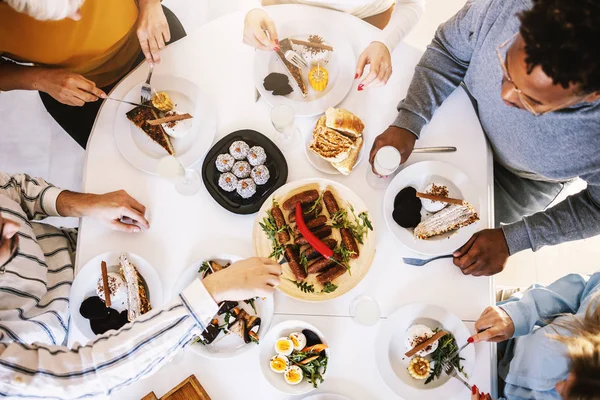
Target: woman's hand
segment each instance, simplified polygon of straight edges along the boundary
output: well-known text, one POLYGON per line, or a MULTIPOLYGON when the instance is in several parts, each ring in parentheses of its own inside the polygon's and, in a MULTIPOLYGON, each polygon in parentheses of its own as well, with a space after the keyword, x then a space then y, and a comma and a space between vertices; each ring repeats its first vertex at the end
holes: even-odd
POLYGON ((482 341, 495 342, 501 342, 513 337, 515 331, 515 327, 513 322, 509 315, 501 308, 497 306, 492 306, 485 309, 480 317, 475 324, 475 327, 478 333, 469 338, 475 343, 482 341))
POLYGON ((171 38, 170 32, 167 20, 162 8, 160 0, 139 0, 140 11, 137 23, 137 34, 141 47, 146 59, 150 63, 160 63, 160 50, 165 47, 165 43, 169 42, 171 38))
POLYGON ((60 69, 53 69, 39 68, 36 73, 37 77, 35 86, 61 103, 72 106, 82 106, 87 102, 92 102, 98 100, 98 98, 106 98, 106 94, 101 90, 96 87, 95 83, 78 74, 73 73, 60 69))
POLYGON ((492 400, 492 397, 488 394, 482 392, 481 394, 478 389, 477 386, 473 385, 472 388, 472 399, 470 400, 492 400))
POLYGON ((225 269, 209 275, 202 280, 205 287, 217 303, 227 300, 232 301, 239 301, 255 297, 263 297, 272 295, 276 286, 280 283, 282 270, 281 266, 272 260, 267 258, 259 258, 255 257, 235 262, 225 269))
POLYGON ((267 13, 267 12, 261 9, 253 9, 246 16, 244 24, 243 43, 261 50, 279 50, 279 43, 276 28, 274 23, 267 13), (268 32, 268 37, 266 32, 268 32))
POLYGON ((369 74, 361 81, 358 87, 358 91, 361 91, 367 88, 384 86, 389 79, 392 73, 391 56, 387 46, 380 42, 372 42, 362 53, 359 58, 357 63, 355 79, 357 79, 363 75, 366 65, 369 64, 370 68, 369 74))

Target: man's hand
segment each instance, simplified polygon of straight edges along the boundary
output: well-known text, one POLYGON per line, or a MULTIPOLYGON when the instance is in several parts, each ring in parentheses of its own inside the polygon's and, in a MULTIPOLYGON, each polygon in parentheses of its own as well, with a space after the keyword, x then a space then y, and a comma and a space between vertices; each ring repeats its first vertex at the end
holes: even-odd
POLYGON ((392 73, 391 55, 387 47, 381 42, 374 41, 363 51, 359 58, 357 63, 355 80, 363 75, 366 65, 370 65, 370 69, 369 73, 360 83, 358 87, 358 91, 361 91, 367 88, 384 86, 389 79, 392 73))
POLYGON ((67 217, 82 217, 86 216, 95 218, 106 223, 116 230, 127 232, 139 232, 141 228, 149 228, 149 223, 145 217, 146 208, 123 190, 100 195, 75 193, 67 191, 62 191, 57 200, 57 210, 60 215, 67 217), (130 220, 131 224, 121 222, 124 220, 130 220))
POLYGON ((377 173, 373 165, 376 155, 380 148, 387 146, 393 146, 401 153, 401 163, 405 163, 410 156, 414 147, 417 137, 411 132, 405 129, 393 126, 389 126, 383 133, 376 137, 370 153, 369 161, 373 168, 374 173, 377 173))
POLYGON ((264 297, 270 295, 274 292, 274 288, 280 283, 282 270, 281 266, 272 260, 267 258, 259 258, 255 257, 235 262, 230 266, 218 272, 209 275, 202 280, 205 287, 217 303, 227 300, 232 301, 239 301, 256 297, 264 297))
POLYGON ((98 100, 98 98, 106 98, 106 94, 101 90, 96 87, 95 83, 78 74, 73 73, 60 69, 36 68, 35 74, 37 78, 35 83, 35 87, 49 95, 61 103, 72 106, 82 106, 87 102, 92 102, 98 100))
POLYGON ((478 333, 471 337, 473 344, 481 341, 494 342, 501 342, 509 339, 513 337, 515 331, 515 327, 513 322, 509 315, 501 308, 497 306, 492 306, 485 309, 480 317, 475 323, 475 327, 478 333))
POLYGON ((267 13, 267 12, 261 9, 253 9, 247 15, 244 24, 243 43, 261 50, 279 50, 279 45, 277 33, 275 25, 273 21, 267 13), (268 32, 269 36, 264 32, 268 32))
POLYGON ((510 254, 504 234, 500 227, 495 229, 488 229, 475 233, 468 242, 459 249, 453 253, 454 259, 454 264, 460 268, 464 275, 485 276, 490 276, 501 272, 504 268, 510 254))
POLYGON ((165 43, 169 42, 171 38, 169 26, 161 4, 160 0, 139 0, 140 12, 138 18, 136 31, 142 51, 146 59, 150 63, 160 63, 160 50, 165 47, 165 43))

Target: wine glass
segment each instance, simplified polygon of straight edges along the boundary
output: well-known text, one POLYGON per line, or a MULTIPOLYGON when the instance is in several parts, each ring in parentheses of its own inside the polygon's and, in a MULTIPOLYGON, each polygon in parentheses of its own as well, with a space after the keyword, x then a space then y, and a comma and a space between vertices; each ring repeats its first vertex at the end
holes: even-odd
POLYGON ((197 193, 201 186, 201 178, 197 171, 193 169, 184 167, 175 156, 166 156, 160 160, 157 166, 157 173, 163 178, 171 180, 175 180, 175 187, 178 193, 185 196, 191 196, 197 193))
POLYGON ((293 108, 288 105, 276 105, 271 109, 270 118, 274 128, 276 129, 278 133, 275 138, 275 141, 282 150, 291 150, 298 146, 300 134, 298 129, 295 125, 295 114, 293 108))
POLYGON ((350 305, 350 316, 356 323, 367 326, 374 326, 380 319, 381 315, 381 311, 379 306, 375 299, 366 295, 360 295, 353 299, 350 305))

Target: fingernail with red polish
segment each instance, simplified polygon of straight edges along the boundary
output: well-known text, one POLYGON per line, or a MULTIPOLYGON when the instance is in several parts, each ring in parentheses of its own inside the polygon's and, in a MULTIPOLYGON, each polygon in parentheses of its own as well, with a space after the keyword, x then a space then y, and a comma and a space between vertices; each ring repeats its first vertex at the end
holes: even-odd
POLYGON ((279 47, 275 47, 274 50, 274 51, 279 52, 280 50, 280 48, 279 47))
POLYGON ((468 343, 473 343, 474 341, 473 337, 469 337, 467 340, 468 343))
POLYGON ((357 74, 356 72, 354 79, 357 79, 359 76, 358 72, 357 74))
POLYGON ((477 389, 476 385, 473 385, 472 388, 472 394, 476 394, 477 389))
POLYGON ((360 84, 357 89, 358 91, 362 91, 364 88, 364 84, 360 84))
POLYGON ((277 39, 275 39, 275 42, 278 46, 279 44, 279 40, 277 39))

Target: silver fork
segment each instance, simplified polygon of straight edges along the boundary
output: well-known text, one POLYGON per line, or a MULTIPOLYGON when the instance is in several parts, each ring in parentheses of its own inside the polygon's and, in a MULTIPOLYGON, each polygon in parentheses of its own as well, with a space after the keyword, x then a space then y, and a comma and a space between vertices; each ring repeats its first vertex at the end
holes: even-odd
POLYGON ((471 385, 464 379, 461 377, 456 368, 451 362, 446 359, 442 363, 442 368, 447 375, 458 380, 465 386, 470 390, 472 389, 471 385))
POLYGON ((150 85, 154 65, 153 64, 149 64, 149 70, 147 78, 144 84, 142 85, 141 90, 141 103, 144 104, 151 102, 152 96, 152 89, 150 85))
POLYGON ((444 258, 451 258, 454 256, 451 254, 447 255, 442 255, 427 259, 413 258, 404 258, 402 259, 405 264, 415 266, 423 266, 432 261, 444 258))
POLYGON ((292 50, 287 50, 284 55, 287 61, 288 61, 294 65, 299 68, 308 68, 308 64, 305 61, 299 54, 292 50))

